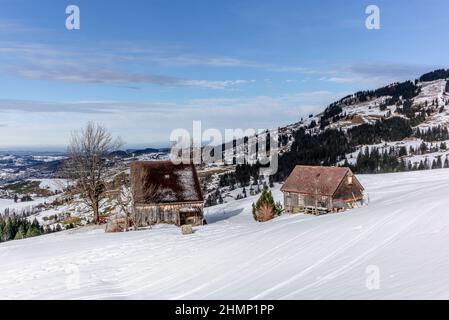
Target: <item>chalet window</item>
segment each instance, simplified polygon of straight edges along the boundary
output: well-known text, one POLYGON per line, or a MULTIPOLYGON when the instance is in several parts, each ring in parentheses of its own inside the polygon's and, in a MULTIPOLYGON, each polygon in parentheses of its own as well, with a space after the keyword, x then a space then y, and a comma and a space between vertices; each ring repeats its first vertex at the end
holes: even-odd
POLYGON ((286 193, 285 196, 285 204, 288 206, 297 206, 298 204, 298 195, 290 193, 286 193))
POLYGON ((348 184, 351 185, 353 184, 353 177, 352 176, 348 176, 348 184))
POLYGON ((286 205, 290 206, 291 204, 291 198, 290 193, 286 193, 286 205))
POLYGON ((294 206, 298 206, 298 196, 297 194, 293 194, 291 200, 291 205, 294 206))

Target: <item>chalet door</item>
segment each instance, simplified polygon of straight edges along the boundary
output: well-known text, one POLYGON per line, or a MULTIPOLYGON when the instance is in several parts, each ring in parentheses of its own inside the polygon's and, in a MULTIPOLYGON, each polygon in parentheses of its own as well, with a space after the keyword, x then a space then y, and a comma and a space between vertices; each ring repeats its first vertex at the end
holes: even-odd
POLYGON ((180 213, 180 224, 181 226, 186 224, 185 215, 182 213, 180 213))
POLYGON ((193 225, 197 224, 197 212, 180 212, 180 225, 184 225, 188 224, 193 225))

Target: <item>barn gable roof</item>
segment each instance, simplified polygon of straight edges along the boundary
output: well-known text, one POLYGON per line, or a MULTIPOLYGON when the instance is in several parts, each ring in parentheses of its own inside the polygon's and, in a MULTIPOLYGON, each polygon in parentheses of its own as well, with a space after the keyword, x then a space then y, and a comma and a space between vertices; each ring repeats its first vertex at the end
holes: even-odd
POLYGON ((349 168, 341 167, 304 166, 298 165, 294 169, 280 190, 284 192, 288 192, 306 194, 317 194, 325 196, 333 196, 348 173, 352 173, 349 168))
POLYGON ((135 204, 166 203, 199 202, 204 201, 199 181, 196 170, 193 164, 175 164, 170 161, 138 161, 131 164, 131 174, 132 184, 135 195, 135 204))

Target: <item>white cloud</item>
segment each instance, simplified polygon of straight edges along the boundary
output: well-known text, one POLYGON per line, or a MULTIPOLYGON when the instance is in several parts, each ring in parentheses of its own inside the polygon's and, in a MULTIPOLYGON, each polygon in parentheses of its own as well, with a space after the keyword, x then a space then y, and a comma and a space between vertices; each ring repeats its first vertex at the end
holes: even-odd
POLYGON ((178 128, 184 128, 190 131, 193 120, 201 120, 203 124, 203 129, 212 128, 223 130, 227 128, 258 129, 274 128, 296 122, 303 116, 313 113, 321 112, 328 104, 346 95, 346 92, 312 91, 280 96, 257 96, 249 98, 229 98, 197 99, 189 100, 183 103, 177 102, 151 102, 141 103, 110 101, 46 102, 38 101, 0 100, 0 110, 2 114, 2 123, 7 124, 8 128, 0 128, 0 137, 9 137, 4 140, 0 140, 0 148, 6 144, 25 145, 62 145, 66 144, 71 132, 91 120, 105 124, 114 134, 122 137, 126 142, 134 144, 150 144, 155 143, 167 145, 171 130, 178 128))
POLYGON ((435 66, 412 65, 397 63, 371 63, 363 64, 359 63, 359 64, 344 66, 331 70, 326 74, 319 78, 320 81, 331 82, 341 84, 361 84, 368 86, 372 89, 398 81, 412 80, 424 73, 435 68, 435 66))
MULTIPOLYGON (((120 69, 116 66, 133 58, 120 54, 105 54, 100 52, 84 54, 64 48, 56 48, 46 45, 3 42, 0 46, 0 57, 5 59, 0 64, 0 68, 6 72, 22 78, 31 80, 60 81, 70 83, 102 84, 117 85, 150 84, 162 86, 181 87, 190 87, 210 89, 225 89, 254 82, 254 80, 229 80, 191 79, 140 72, 134 72, 127 70, 126 66, 120 69)), ((210 58, 204 60, 205 65, 231 65, 238 62, 230 58, 210 58)), ((190 63, 199 63, 199 58, 187 60, 183 59, 179 60, 190 63)), ((129 86, 133 88, 139 87, 129 86)))
POLYGON ((165 66, 200 66, 223 67, 231 67, 252 66, 252 64, 233 57, 207 57, 187 55, 176 55, 178 56, 160 57, 149 57, 148 59, 159 63, 165 66))
POLYGON ((196 80, 186 80, 184 81, 180 81, 180 85, 182 85, 194 87, 200 87, 214 89, 224 89, 241 85, 253 83, 256 81, 254 80, 232 80, 218 81, 196 80))

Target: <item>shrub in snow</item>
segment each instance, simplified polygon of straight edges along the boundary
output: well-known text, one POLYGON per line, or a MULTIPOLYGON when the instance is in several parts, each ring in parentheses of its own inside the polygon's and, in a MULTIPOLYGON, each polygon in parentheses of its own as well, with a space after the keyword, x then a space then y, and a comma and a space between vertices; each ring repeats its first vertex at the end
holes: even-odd
POLYGON ((252 211, 254 219, 259 222, 265 222, 270 220, 279 215, 283 212, 282 206, 279 202, 275 203, 271 192, 266 187, 262 191, 261 195, 256 203, 252 205, 252 211))

